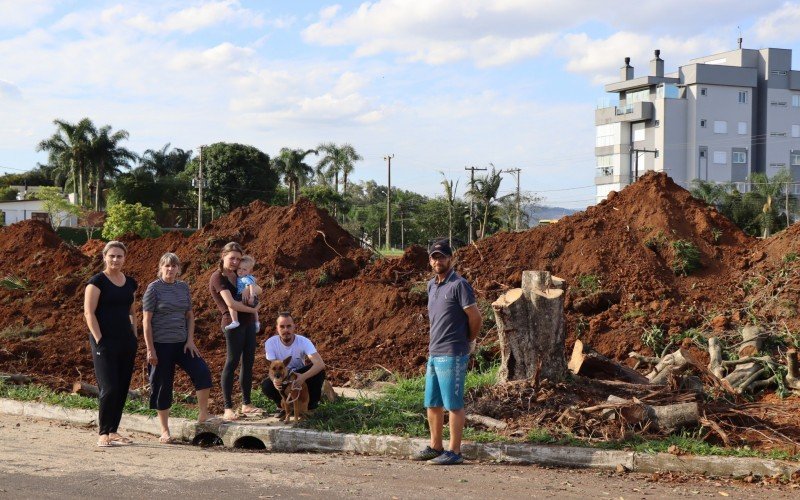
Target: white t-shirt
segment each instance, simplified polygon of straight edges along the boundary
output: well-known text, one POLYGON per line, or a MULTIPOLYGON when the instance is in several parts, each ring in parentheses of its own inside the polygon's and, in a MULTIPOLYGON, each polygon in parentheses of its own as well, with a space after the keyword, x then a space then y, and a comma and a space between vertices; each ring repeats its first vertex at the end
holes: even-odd
POLYGON ((289 346, 284 345, 279 336, 274 335, 266 340, 265 345, 266 357, 268 361, 283 360, 289 356, 293 357, 288 366, 292 370, 297 370, 305 367, 304 356, 309 356, 317 352, 316 348, 310 340, 303 336, 295 334, 295 338, 292 344, 289 346))

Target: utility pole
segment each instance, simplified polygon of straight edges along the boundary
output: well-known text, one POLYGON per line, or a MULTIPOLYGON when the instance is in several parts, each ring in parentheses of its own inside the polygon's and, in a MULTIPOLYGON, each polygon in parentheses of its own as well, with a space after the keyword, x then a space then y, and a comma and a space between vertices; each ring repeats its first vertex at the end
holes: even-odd
POLYGON ((639 174, 638 161, 639 157, 639 153, 647 153, 658 154, 658 150, 653 150, 645 149, 631 148, 630 151, 631 153, 635 154, 635 162, 633 179, 634 181, 638 180, 639 174))
POLYGON ((383 158, 387 161, 387 179, 388 177, 387 185, 387 210, 386 233, 385 241, 387 250, 391 250, 391 161, 394 157, 394 153, 383 158))
MULTIPOLYGON (((468 237, 469 243, 473 243, 473 230, 474 208, 474 201, 473 196, 470 196, 469 216, 468 237)), ((465 170, 470 170, 470 191, 474 191, 474 171, 486 171, 488 168, 478 168, 473 166, 471 167, 465 167, 465 170)))
POLYGON ((517 183, 516 196, 516 213, 515 230, 518 231, 520 230, 521 201, 520 190, 520 176, 521 168, 505 169, 504 171, 510 173, 515 174, 517 183))
POLYGON ((203 176, 203 157, 202 159, 204 145, 201 145, 199 149, 200 149, 199 161, 199 178, 197 179, 198 193, 198 223, 197 230, 202 229, 203 226, 202 221, 202 212, 203 190, 204 179, 203 176))

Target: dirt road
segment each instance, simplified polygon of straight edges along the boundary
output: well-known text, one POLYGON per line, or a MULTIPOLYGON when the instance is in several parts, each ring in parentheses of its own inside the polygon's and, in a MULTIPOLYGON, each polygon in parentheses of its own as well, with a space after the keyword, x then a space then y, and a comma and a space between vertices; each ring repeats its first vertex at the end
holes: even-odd
POLYGON ((485 464, 439 468, 404 460, 346 455, 284 454, 230 451, 218 448, 202 448, 185 445, 158 445, 152 435, 134 435, 137 445, 102 449, 95 447, 95 430, 60 423, 0 415, 0 498, 109 498, 175 497, 284 498, 311 497, 340 498, 369 496, 375 498, 430 498, 454 494, 462 498, 661 498, 695 496, 741 498, 797 498, 798 490, 789 486, 753 485, 731 480, 708 480, 700 478, 654 479, 651 475, 545 469, 537 467, 485 464))

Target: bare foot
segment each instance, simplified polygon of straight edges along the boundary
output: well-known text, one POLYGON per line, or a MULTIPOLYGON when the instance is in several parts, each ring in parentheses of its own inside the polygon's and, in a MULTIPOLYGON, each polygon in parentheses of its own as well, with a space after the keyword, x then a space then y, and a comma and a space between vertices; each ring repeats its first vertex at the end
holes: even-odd
POLYGON ((234 421, 238 419, 238 417, 236 413, 231 409, 225 409, 223 416, 222 415, 223 420, 230 421, 234 421))
POLYGON ((109 433, 109 439, 112 444, 119 445, 129 445, 133 444, 133 440, 127 437, 122 436, 117 433, 109 433))
POLYGON ((247 415, 256 414, 263 414, 263 410, 255 406, 251 405, 243 405, 242 408, 242 413, 247 415))
POLYGON ((114 446, 114 445, 109 437, 109 435, 101 435, 98 439, 97 446, 100 447, 110 447, 114 446))
POLYGON ((174 444, 175 440, 171 437, 169 431, 163 431, 159 439, 159 442, 163 444, 174 444))

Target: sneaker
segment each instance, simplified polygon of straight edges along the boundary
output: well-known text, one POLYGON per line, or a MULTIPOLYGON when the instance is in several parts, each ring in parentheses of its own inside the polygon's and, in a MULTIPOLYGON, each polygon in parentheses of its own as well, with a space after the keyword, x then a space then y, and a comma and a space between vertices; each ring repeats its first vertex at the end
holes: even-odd
POLYGON ((410 458, 413 460, 418 461, 428 461, 436 458, 440 456, 444 453, 444 450, 437 450, 427 445, 426 448, 418 452, 410 458))
POLYGON ((234 329, 240 326, 240 324, 238 321, 234 321, 229 324, 230 325, 225 326, 225 330, 227 330, 229 331, 234 329))
POLYGON ((427 461, 428 464, 437 465, 451 465, 462 464, 464 460, 462 454, 457 454, 449 450, 444 452, 436 458, 431 459, 427 461))

